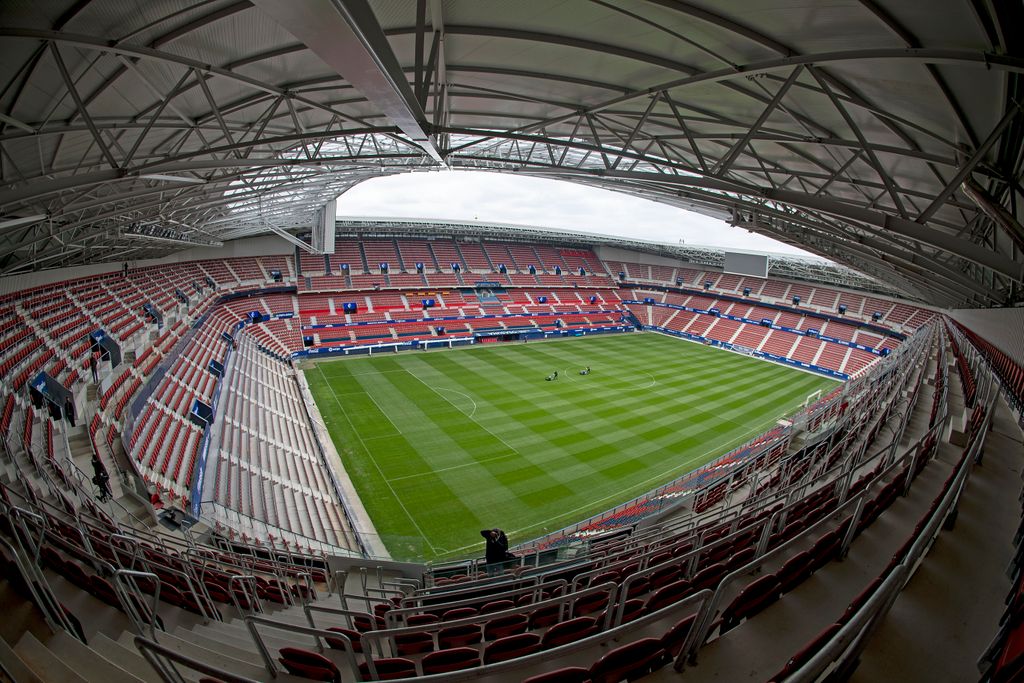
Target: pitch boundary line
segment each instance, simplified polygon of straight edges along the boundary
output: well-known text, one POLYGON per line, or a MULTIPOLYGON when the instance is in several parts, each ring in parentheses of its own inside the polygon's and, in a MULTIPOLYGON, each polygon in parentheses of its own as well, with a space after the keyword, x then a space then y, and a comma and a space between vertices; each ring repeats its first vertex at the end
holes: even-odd
MULTIPOLYGON (((637 485, 646 485, 651 482, 661 479, 674 470, 688 465, 707 456, 712 452, 721 448, 728 449, 723 452, 724 456, 736 441, 749 440, 750 435, 738 437, 722 445, 710 449, 699 455, 677 464, 660 474, 645 479, 637 485)), ((553 520, 566 515, 570 515, 591 506, 590 504, 572 509, 558 517, 553 517, 519 529, 514 529, 510 533, 514 534, 531 529, 535 529, 553 520)), ((477 543, 450 550, 451 554, 475 547, 478 543, 477 543)), ((601 502, 614 498, 617 494, 610 494, 594 501, 601 502)))
POLYGON ((637 387, 640 389, 647 389, 652 388, 657 384, 657 380, 652 373, 644 371, 638 371, 641 373, 647 375, 651 379, 651 383, 641 387, 637 387))
MULTIPOLYGON (((747 434, 710 449, 701 454, 676 465, 660 474, 645 479, 637 485, 646 485, 651 482, 659 480, 678 468, 684 467, 707 456, 716 450, 723 449, 722 455, 726 455, 733 448, 750 439, 752 434, 747 434)), ((512 534, 535 528, 557 518, 553 517, 526 527, 513 530, 512 534)), ((563 514, 570 515, 591 505, 580 506, 563 514)), ((615 497, 615 493, 598 499, 597 502, 608 500, 615 497)), ((474 544, 450 551, 455 552, 474 547, 474 544)), ((776 418, 763 423, 759 428, 776 421, 776 418)), ((665 484, 670 483, 666 480, 665 484)))
POLYGON ((362 445, 364 450, 391 492, 393 496, 421 536, 436 556, 438 554, 437 550, 414 518, 409 512, 401 498, 397 494, 381 468, 360 435, 359 431, 355 427, 344 408, 325 374, 320 369, 320 373, 331 391, 336 403, 358 439, 362 445))
MULTIPOLYGON (((480 461, 474 461, 435 470, 425 473, 406 475, 392 479, 385 478, 379 465, 371 454, 371 460, 388 485, 393 494, 407 516, 420 533, 426 543, 436 555, 440 550, 447 554, 464 551, 481 545, 476 543, 455 549, 440 548, 432 544, 409 512, 404 503, 396 494, 390 482, 423 476, 430 473, 463 468, 496 460, 506 459, 521 454, 506 441, 473 418, 476 410, 467 415, 465 411, 452 401, 441 394, 438 390, 457 393, 469 399, 476 407, 476 401, 463 392, 445 387, 433 387, 411 370, 404 368, 362 373, 352 373, 352 377, 365 375, 402 372, 410 375, 460 412, 468 417, 483 430, 495 438, 509 449, 512 453, 480 461)), ((675 472, 682 472, 685 468, 706 457, 715 451, 720 450, 723 455, 736 445, 741 444, 766 426, 774 423, 777 418, 771 418, 756 428, 754 432, 733 439, 674 465, 659 474, 650 476, 636 486, 643 486, 660 480, 665 484, 664 478, 675 472)), ((587 504, 573 509, 569 512, 561 513, 556 517, 549 518, 512 531, 511 533, 517 534, 529 530, 534 530, 534 534, 545 525, 557 519, 572 515, 591 506, 593 501, 587 504)), ((647 375, 652 381, 648 384, 638 388, 648 389, 658 384, 657 379, 650 372, 637 370, 636 372, 647 375)), ((749 426, 735 419, 725 418, 725 423, 740 427, 749 426)), ((597 499, 597 502, 607 501, 617 496, 616 492, 597 499)), ((367 440, 385 437, 371 437, 365 440, 357 431, 357 437, 363 444, 365 449, 367 440)), ((573 381, 578 381, 567 368, 566 377, 573 381)), ((332 385, 331 391, 340 407, 340 400, 332 385)), ((350 424, 354 427, 351 420, 342 407, 343 413, 350 424)), ((699 413, 705 413, 710 411, 694 408, 699 413)), ((380 410, 380 404, 371 396, 374 403, 380 410)), ((388 415, 389 422, 398 428, 388 415)), ((318 366, 323 377, 328 378, 318 366)), ((786 367, 772 364, 776 367, 786 367)))
MULTIPOLYGON (((362 393, 366 395, 374 404, 378 410, 396 430, 398 434, 404 437, 404 433, 384 410, 374 397, 371 392, 364 389, 362 393)), ((392 435, 381 435, 384 436, 394 436, 392 435)))
MULTIPOLYGON (((400 369, 393 369, 391 370, 380 370, 368 372, 350 373, 346 376, 353 377, 368 376, 382 374, 386 374, 402 372, 404 371, 400 369)), ((342 360, 340 359, 333 359, 336 360, 342 360)), ((318 364, 318 366, 323 364, 318 364)))
MULTIPOLYGON (((452 392, 453 393, 458 394, 468 399, 473 405, 473 410, 466 416, 471 419, 472 419, 477 409, 477 403, 473 398, 460 391, 444 387, 436 387, 436 390, 452 392)), ((449 400, 448 402, 460 412, 467 414, 459 408, 454 403, 449 400)))
POLYGON ((433 469, 429 472, 419 473, 395 477, 388 481, 396 481, 415 478, 437 473, 458 469, 509 458, 514 457, 514 454, 507 454, 482 460, 476 460, 469 462, 438 469, 433 469))
MULTIPOLYGON (((467 416, 471 421, 503 444, 507 448, 515 454, 522 457, 520 452, 509 444, 501 437, 471 417, 467 416)), ((455 404, 441 394, 433 387, 411 371, 406 369, 407 373, 449 404, 457 410, 465 415, 455 404)))
MULTIPOLYGON (((743 437, 739 437, 721 446, 710 449, 701 454, 676 465, 660 474, 647 478, 636 486, 645 485, 651 482, 659 480, 666 476, 674 470, 684 467, 709 455, 714 451, 720 448, 724 448, 728 449, 731 444, 741 439, 749 440, 749 435, 743 437)), ((548 520, 542 521, 529 526, 514 530, 512 534, 531 529, 557 518, 551 518, 548 520)), ((563 514, 570 515, 591 506, 589 504, 571 510, 563 514)), ((615 498, 615 493, 600 498, 595 502, 600 502, 615 498)), ((728 453, 727 449, 723 454, 728 453)))

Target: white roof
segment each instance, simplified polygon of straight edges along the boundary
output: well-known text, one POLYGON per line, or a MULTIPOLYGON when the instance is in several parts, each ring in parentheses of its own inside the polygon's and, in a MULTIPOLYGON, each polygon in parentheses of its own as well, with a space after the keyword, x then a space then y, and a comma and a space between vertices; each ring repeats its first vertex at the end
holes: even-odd
POLYGON ((0 272, 160 255, 187 246, 309 226, 319 206, 365 178, 445 164, 566 179, 643 196, 717 216, 826 256, 934 304, 1012 304, 1024 272, 1020 170, 1024 124, 1019 101, 1024 63, 1018 3, 781 0, 433 0, 422 4, 406 0, 207 0, 7 0, 0 13, 0 272))

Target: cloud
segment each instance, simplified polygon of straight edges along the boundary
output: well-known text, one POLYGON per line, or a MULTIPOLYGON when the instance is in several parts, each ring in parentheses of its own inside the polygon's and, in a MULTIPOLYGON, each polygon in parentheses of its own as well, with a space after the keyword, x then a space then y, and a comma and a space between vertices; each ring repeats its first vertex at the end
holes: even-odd
POLYGON ((337 216, 342 217, 390 217, 459 220, 511 223, 649 240, 675 244, 682 240, 687 244, 801 255, 810 255, 797 248, 696 213, 628 195, 568 182, 519 175, 477 171, 436 171, 395 174, 365 181, 339 197, 337 216))

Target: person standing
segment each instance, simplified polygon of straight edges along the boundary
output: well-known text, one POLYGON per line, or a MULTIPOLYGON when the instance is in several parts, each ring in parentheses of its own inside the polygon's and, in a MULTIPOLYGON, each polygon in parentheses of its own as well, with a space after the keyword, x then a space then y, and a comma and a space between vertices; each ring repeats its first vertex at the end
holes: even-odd
POLYGON ((71 396, 69 394, 64 406, 64 415, 72 428, 75 427, 76 416, 75 413, 75 405, 71 396))
POLYGON ((501 570, 502 566, 508 559, 512 559, 508 550, 508 540, 504 531, 498 528, 481 530, 480 534, 483 536, 486 542, 485 559, 487 566, 488 575, 492 575, 496 574, 501 570))
POLYGON ((95 353, 90 356, 89 362, 89 366, 91 371, 92 377, 94 384, 98 384, 98 365, 95 353))

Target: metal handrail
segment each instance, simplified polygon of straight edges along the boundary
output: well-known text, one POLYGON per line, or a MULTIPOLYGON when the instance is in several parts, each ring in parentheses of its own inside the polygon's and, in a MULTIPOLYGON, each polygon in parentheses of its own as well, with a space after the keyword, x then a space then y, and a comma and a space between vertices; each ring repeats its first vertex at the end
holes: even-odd
POLYGON ((24 579, 36 605, 38 605, 47 624, 54 630, 61 629, 65 631, 76 638, 81 637, 53 593, 45 576, 36 564, 26 564, 22 556, 11 542, 0 536, 0 544, 11 556, 19 572, 24 579))
POLYGON ((581 599, 593 595, 608 594, 608 601, 603 616, 602 631, 620 625, 621 617, 617 619, 611 607, 616 604, 622 591, 617 583, 610 581, 586 589, 531 603, 528 607, 516 606, 508 609, 456 619, 413 626, 396 626, 363 632, 362 641, 382 656, 388 656, 381 645, 386 642, 390 644, 391 656, 398 656, 394 639, 400 636, 415 633, 428 633, 433 635, 443 629, 460 626, 475 625, 485 626, 488 622, 522 614, 526 609, 535 610, 555 606, 559 606, 558 621, 574 613, 575 604, 581 599))
POLYGON ((135 636, 134 644, 136 648, 153 668, 165 683, 186 683, 186 679, 180 674, 174 664, 181 664, 195 671, 211 676, 224 683, 259 683, 259 681, 234 674, 223 669, 193 658, 141 636, 135 636))
POLYGON ((157 574, 150 572, 145 572, 123 569, 115 569, 113 573, 113 586, 123 610, 127 615, 140 636, 144 636, 147 626, 152 640, 157 641, 156 633, 161 582, 157 574), (145 600, 141 597, 144 592, 139 589, 137 580, 142 578, 152 581, 154 585, 154 590, 148 616, 143 614, 139 611, 138 606, 145 606, 145 600))
MULTIPOLYGON (((839 670, 848 670, 854 665, 864 648, 871 633, 888 613, 902 589, 908 582, 930 546, 938 535, 943 524, 954 512, 972 469, 984 446, 987 430, 992 421, 999 390, 993 382, 987 380, 984 387, 979 386, 979 394, 986 397, 978 403, 986 407, 984 419, 964 451, 957 469, 942 493, 938 504, 926 521, 902 561, 885 580, 882 585, 853 616, 850 622, 845 626, 802 666, 786 679, 786 683, 810 683, 835 662, 839 670)), ((936 426, 942 426, 945 420, 937 420, 936 426)))
MULTIPOLYGON (((915 335, 910 341, 898 348, 896 352, 882 358, 880 364, 875 371, 868 375, 863 375, 847 383, 841 396, 831 396, 822 400, 839 400, 844 395, 859 391, 865 391, 867 380, 879 376, 892 376, 897 368, 895 360, 911 353, 917 352, 922 350, 924 335, 915 335)), ((670 482, 634 500, 601 513, 590 520, 585 520, 569 526, 554 532, 543 538, 553 538, 567 529, 573 527, 578 527, 590 521, 613 513, 617 510, 632 504, 639 500, 653 498, 658 491, 674 484, 670 482)), ((718 480, 708 484, 705 488, 720 484, 718 480)), ((536 540, 529 543, 535 547, 540 540, 536 540)), ((716 461, 701 469, 714 466, 716 461)), ((525 549, 526 545, 520 545, 519 550, 525 549)), ((900 377, 906 377, 909 373, 904 373, 900 377)), ((699 496, 699 491, 694 494, 699 496)), ((921 329, 926 330, 929 326, 921 329)))
POLYGON ((258 595, 256 577, 253 575, 232 575, 228 580, 228 584, 227 591, 240 617, 244 618, 248 614, 262 613, 264 610, 258 595), (237 582, 238 587, 237 590, 241 592, 246 601, 249 606, 248 610, 243 609, 240 602, 239 597, 234 586, 237 582))
MULTIPOLYGON (((276 678, 279 670, 267 646, 259 632, 258 626, 263 626, 293 633, 313 636, 318 651, 323 651, 322 638, 329 638, 344 642, 347 646, 340 650, 352 673, 352 680, 361 680, 361 675, 350 640, 343 634, 327 630, 276 621, 262 617, 250 615, 245 617, 246 626, 264 662, 265 667, 272 678, 276 678)), ((372 658, 368 658, 367 662, 373 673, 373 665, 372 658)))

